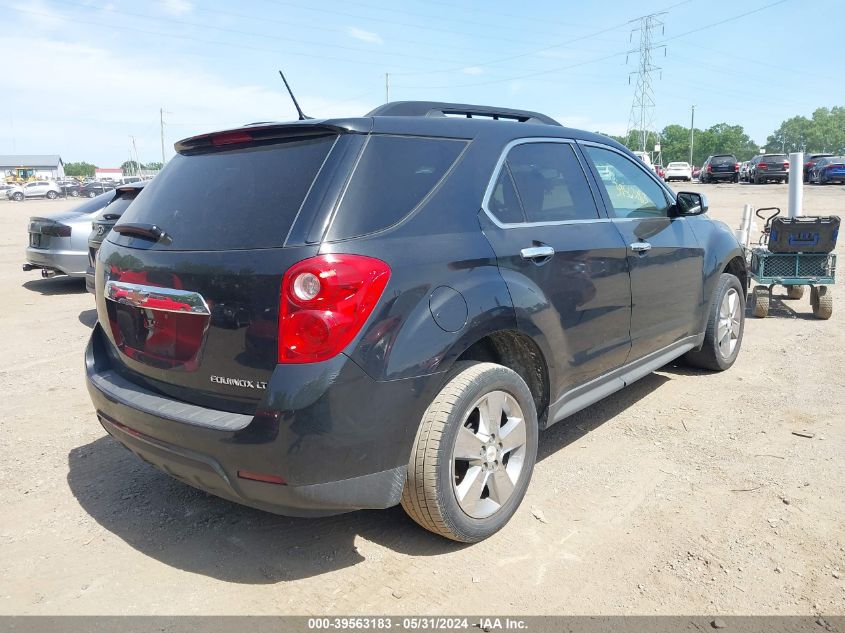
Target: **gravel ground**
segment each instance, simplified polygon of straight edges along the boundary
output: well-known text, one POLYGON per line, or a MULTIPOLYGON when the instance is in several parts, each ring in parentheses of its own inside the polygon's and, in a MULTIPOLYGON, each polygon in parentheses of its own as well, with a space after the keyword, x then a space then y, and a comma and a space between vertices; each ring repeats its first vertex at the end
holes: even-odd
MULTIPOLYGON (((845 327, 845 296, 839 288, 832 320, 813 320, 808 298, 789 302, 779 290, 769 319, 749 319, 741 355, 732 370, 716 375, 670 365, 542 434, 539 460, 527 497, 511 523, 493 538, 471 547, 448 542, 418 529, 398 508, 313 520, 278 517, 231 504, 182 485, 141 462, 106 436, 94 417, 84 384, 81 354, 96 316, 83 282, 60 278, 45 280, 21 271, 28 216, 69 208, 72 201, 0 202, 0 291, 6 307, 0 316, 0 452, 0 614, 418 614, 503 613, 526 614, 845 614, 845 415, 845 327)), ((682 187, 708 193, 712 215, 736 227, 743 204, 786 206, 786 185, 692 185, 682 187)), ((806 213, 845 213, 845 187, 807 187, 806 213)))

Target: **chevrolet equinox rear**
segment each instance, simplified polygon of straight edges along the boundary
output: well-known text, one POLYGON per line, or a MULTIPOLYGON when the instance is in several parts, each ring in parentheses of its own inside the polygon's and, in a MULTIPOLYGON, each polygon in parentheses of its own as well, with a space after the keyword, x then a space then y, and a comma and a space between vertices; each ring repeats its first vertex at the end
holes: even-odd
POLYGON ((97 255, 95 278, 98 320, 85 356, 88 385, 100 423, 116 440, 153 465, 184 482, 229 500, 285 515, 313 516, 401 504, 416 522, 434 532, 459 541, 478 541, 501 529, 522 501, 536 460, 539 431, 680 357, 706 370, 727 370, 738 356, 743 333, 746 271, 740 248, 728 227, 707 217, 706 199, 697 193, 674 193, 626 149, 608 138, 563 127, 542 113, 420 101, 381 106, 366 117, 256 125, 189 138, 176 144, 177 155, 138 196, 108 236, 97 255))

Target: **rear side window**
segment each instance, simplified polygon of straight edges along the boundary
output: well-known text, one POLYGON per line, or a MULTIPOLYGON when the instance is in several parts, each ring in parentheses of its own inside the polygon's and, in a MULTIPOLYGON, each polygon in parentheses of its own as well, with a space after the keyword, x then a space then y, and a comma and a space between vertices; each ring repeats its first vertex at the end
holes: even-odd
POLYGON ((515 147, 509 152, 506 163, 509 169, 528 222, 547 222, 598 218, 598 212, 585 175, 571 145, 564 143, 525 143, 515 147))
POLYGON ((375 135, 370 137, 350 181, 332 225, 330 239, 346 239, 371 233, 390 227, 400 221, 416 208, 441 180, 466 147, 466 142, 461 140, 375 135))
POLYGON ((125 223, 154 223, 173 238, 171 243, 159 242, 150 248, 176 250, 226 250, 281 247, 308 191, 336 139, 336 134, 318 137, 300 138, 258 147, 242 147, 208 154, 178 155, 144 189, 120 220, 125 223))

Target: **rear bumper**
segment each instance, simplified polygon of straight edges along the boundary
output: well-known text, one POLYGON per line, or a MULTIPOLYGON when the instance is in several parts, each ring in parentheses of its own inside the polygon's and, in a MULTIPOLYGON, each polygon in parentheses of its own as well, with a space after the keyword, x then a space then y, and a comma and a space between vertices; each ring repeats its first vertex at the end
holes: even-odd
POLYGON ((83 251, 77 251, 46 249, 35 249, 27 246, 26 253, 26 261, 34 268, 41 268, 58 271, 72 277, 84 277, 87 265, 87 252, 83 251))
POLYGON ((125 379, 112 368, 104 336, 98 324, 86 351, 87 386, 101 424, 112 437, 146 461, 181 481, 221 497, 270 512, 292 516, 315 516, 395 506, 400 500, 413 438, 420 420, 442 376, 384 382, 374 381, 344 355, 321 365, 279 366, 268 383, 267 394, 253 415, 230 413, 181 402, 125 379), (259 482, 239 476, 239 470, 281 477, 285 484, 259 482))
POLYGON ((733 180, 739 177, 738 172, 707 172, 707 178, 713 180, 733 180))

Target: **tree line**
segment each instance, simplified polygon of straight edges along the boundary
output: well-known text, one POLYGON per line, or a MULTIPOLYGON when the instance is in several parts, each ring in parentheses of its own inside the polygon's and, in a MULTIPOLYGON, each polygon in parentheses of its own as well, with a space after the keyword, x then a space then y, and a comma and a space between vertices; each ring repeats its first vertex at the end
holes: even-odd
MULTIPOLYGON (((64 165, 64 170, 66 175, 72 177, 94 177, 97 165, 83 161, 77 162, 69 162, 64 165)), ((139 169, 152 170, 160 170, 163 166, 161 162, 152 162, 144 164, 133 161, 126 161, 120 166, 124 175, 132 175, 138 173, 139 169)))
MULTIPOLYGON (((768 136, 765 145, 760 146, 749 137, 742 126, 720 123, 705 129, 694 128, 692 165, 701 165, 711 154, 733 154, 741 161, 749 160, 763 149, 768 153, 811 152, 828 152, 845 155, 845 107, 817 108, 810 117, 796 116, 781 123, 778 129, 768 136)), ((655 142, 659 142, 664 164, 673 161, 690 161, 690 127, 671 123, 658 133, 650 136, 648 151, 652 150, 655 142)), ((632 130, 627 137, 607 135, 631 149, 639 149, 640 131, 632 130)))

